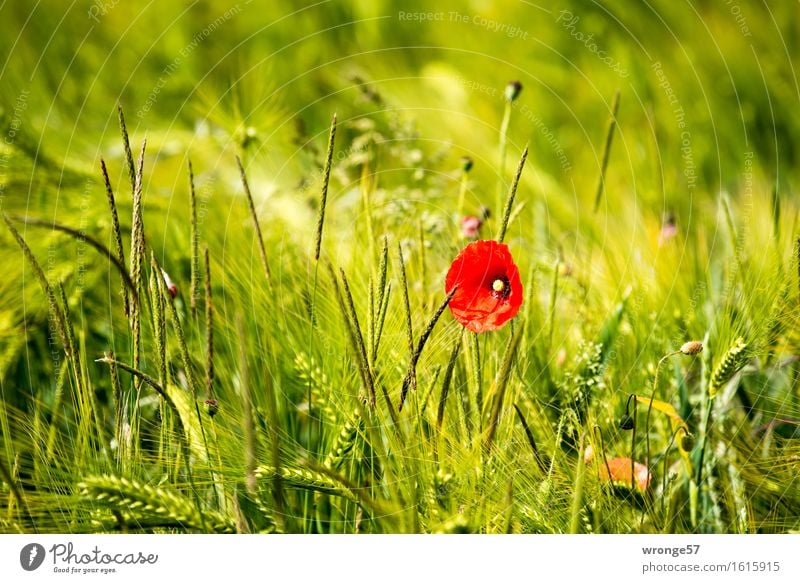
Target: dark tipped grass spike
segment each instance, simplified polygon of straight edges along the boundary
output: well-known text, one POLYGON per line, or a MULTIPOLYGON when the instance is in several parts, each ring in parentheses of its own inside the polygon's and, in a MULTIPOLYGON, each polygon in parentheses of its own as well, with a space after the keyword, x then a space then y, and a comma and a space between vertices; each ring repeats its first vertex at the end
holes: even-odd
POLYGON ((420 337, 417 346, 412 355, 409 365, 407 373, 402 386, 401 397, 398 410, 402 410, 408 390, 412 388, 416 389, 416 366, 423 351, 425 345, 437 322, 459 287, 455 286, 444 299, 437 309, 420 337))
POLYGON ((247 198, 250 212, 255 228, 260 255, 265 276, 270 286, 272 285, 272 279, 263 238, 263 236, 255 206, 251 191, 241 159, 237 155, 236 160, 240 175, 240 178, 247 198))
POLYGON ((323 176, 323 182, 320 197, 317 223, 316 230, 315 251, 314 256, 316 262, 320 259, 323 230, 326 210, 328 189, 332 164, 337 122, 337 117, 335 113, 331 123, 325 164, 323 176))

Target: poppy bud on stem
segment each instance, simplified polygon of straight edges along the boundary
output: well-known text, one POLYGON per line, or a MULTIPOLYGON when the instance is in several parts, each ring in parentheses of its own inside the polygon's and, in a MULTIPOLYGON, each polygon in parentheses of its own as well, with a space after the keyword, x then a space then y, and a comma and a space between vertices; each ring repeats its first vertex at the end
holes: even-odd
MULTIPOLYGON (((653 387, 649 401, 646 419, 646 465, 649 472, 650 464, 650 419, 658 384, 660 368, 663 362, 669 358, 678 354, 691 355, 695 355, 699 353, 703 350, 703 343, 696 341, 691 341, 682 345, 678 350, 670 352, 661 358, 657 365, 654 377, 653 387)), ((643 508, 642 519, 643 523, 645 510, 643 508)))

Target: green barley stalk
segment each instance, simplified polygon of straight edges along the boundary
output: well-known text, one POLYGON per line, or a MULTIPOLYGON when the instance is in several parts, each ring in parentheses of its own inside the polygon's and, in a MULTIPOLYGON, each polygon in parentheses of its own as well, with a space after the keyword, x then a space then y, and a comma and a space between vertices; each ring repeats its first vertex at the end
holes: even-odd
MULTIPOLYGON (((211 459, 203 420, 198 401, 197 385, 194 374, 190 355, 183 330, 174 300, 170 295, 162 293, 162 295, 168 308, 169 317, 176 335, 178 342, 180 354, 191 396, 193 408, 196 415, 199 429, 201 433, 207 459, 211 459)), ((162 271, 159 264, 155 260, 159 275, 162 271)))
POLYGON ((360 502, 359 497, 341 481, 321 472, 310 469, 284 466, 277 470, 271 466, 258 466, 254 472, 257 479, 262 480, 273 480, 278 476, 288 487, 298 489, 323 493, 346 498, 354 502, 360 502))
POLYGON ((367 307, 368 311, 367 318, 367 337, 366 344, 369 364, 371 368, 374 368, 375 362, 375 354, 374 350, 376 329, 376 320, 375 293, 372 277, 370 277, 368 283, 367 296, 367 307))
POLYGON ((325 164, 323 176, 323 182, 321 191, 318 215, 316 231, 315 250, 314 256, 315 261, 319 261, 320 255, 325 215, 328 189, 333 156, 337 119, 336 113, 334 114, 331 123, 325 164))
MULTIPOLYGON (((420 274, 420 278, 422 282, 428 282, 426 260, 424 227, 421 219, 418 222, 418 238, 419 252, 420 274)), ((423 287, 422 299, 423 301, 423 309, 427 309, 428 305, 428 300, 427 296, 424 292, 424 285, 423 287)))
POLYGON ((446 405, 454 372, 455 366, 461 347, 461 339, 459 336, 452 350, 449 358, 442 385, 442 389, 437 414, 437 433, 441 433, 445 412, 446 405))
POLYGON ((351 417, 345 423, 337 435, 323 463, 325 467, 336 470, 343 464, 346 459, 347 454, 351 452, 355 444, 359 434, 363 431, 364 421, 362 416, 360 406, 353 413, 351 417))
POLYGON ((408 390, 412 388, 416 390, 416 367, 425 345, 436 324, 448 305, 450 301, 459 287, 455 286, 447 295, 437 309, 420 337, 416 348, 412 354, 409 364, 408 370, 403 382, 401 396, 398 411, 402 410, 408 390))
MULTIPOLYGON (((255 430, 253 416, 252 393, 246 347, 244 341, 240 343, 239 358, 239 370, 244 436, 245 484, 248 492, 252 495, 256 492, 257 484, 256 473, 257 458, 255 430)), ((238 312, 236 322, 239 339, 246 339, 242 315, 238 312)))
POLYGON ((399 270, 403 293, 402 299, 404 304, 406 321, 406 329, 409 354, 413 354, 414 348, 414 340, 412 318, 412 314, 410 304, 407 278, 404 259, 401 245, 398 241, 398 254, 400 270, 399 270))
MULTIPOLYGON (((183 461, 192 491, 195 496, 195 504, 199 513, 201 508, 200 499, 196 489, 192 471, 190 456, 192 439, 189 430, 184 421, 181 410, 175 401, 170 395, 166 388, 161 386, 157 381, 145 373, 111 357, 110 353, 106 353, 103 358, 97 360, 96 362, 100 362, 121 368, 136 378, 153 388, 166 403, 173 412, 177 421, 182 443, 183 461)), ((206 443, 206 454, 208 458, 208 448, 206 443)), ((202 438, 205 439, 204 433, 202 438)))
POLYGON ((90 437, 90 430, 94 429, 95 435, 98 440, 103 441, 103 425, 100 421, 98 414, 98 408, 95 401, 94 391, 87 387, 89 380, 84 378, 84 372, 77 341, 72 323, 72 318, 67 297, 63 284, 59 283, 58 286, 61 302, 66 324, 66 332, 70 346, 70 350, 73 355, 73 364, 81 414, 81 426, 83 430, 83 435, 90 437), (94 427, 90 424, 94 421, 94 427))
POLYGON ((776 244, 780 239, 781 229, 780 231, 781 211, 781 205, 780 194, 777 182, 776 182, 772 190, 772 204, 773 234, 776 244))
POLYGON ((556 308, 559 289, 558 285, 559 279, 559 268, 560 260, 557 259, 553 266, 553 274, 551 282, 548 321, 548 339, 547 352, 548 356, 552 356, 553 348, 553 340, 555 328, 556 315, 556 308))
POLYGON ((706 413, 701 431, 702 441, 699 450, 696 466, 695 484, 698 489, 702 484, 704 458, 709 439, 709 434, 712 428, 712 417, 717 393, 744 367, 748 360, 747 344, 742 337, 738 337, 725 353, 720 361, 714 369, 708 384, 708 393, 706 401, 706 413))
MULTIPOLYGON (((268 434, 272 467, 278 469, 272 484, 272 499, 276 513, 275 517, 277 526, 281 531, 286 527, 283 516, 287 516, 285 509, 284 484, 279 472, 284 468, 280 444, 280 419, 278 413, 277 395, 271 373, 267 371, 265 378, 266 410, 269 429, 268 434)), ((243 387, 243 393, 246 397, 245 409, 251 409, 253 400, 253 389, 247 378, 247 357, 244 345, 240 353, 240 365, 244 372, 242 380, 248 384, 243 387)), ((247 472, 248 479, 255 475, 255 441, 254 434, 248 437, 248 464, 252 462, 253 466, 248 465, 247 472)), ((238 313, 237 318, 237 325, 240 337, 244 338, 243 317, 238 313)), ((251 425, 248 431, 253 432, 252 420, 252 411, 244 411, 247 416, 245 421, 251 425)), ((271 363, 273 353, 269 343, 266 348, 266 360, 271 363)))
POLYGON ((585 476, 585 459, 583 455, 585 436, 583 432, 579 436, 577 461, 570 518, 569 534, 578 534, 580 530, 581 517, 583 504, 583 495, 585 476))
POLYGON ((796 259, 797 281, 798 291, 800 294, 800 236, 796 240, 796 259))
POLYGON ((491 410, 484 440, 484 449, 487 453, 490 452, 494 441, 501 414, 503 409, 503 403, 514 363, 514 359, 520 340, 524 332, 524 326, 521 326, 520 330, 515 334, 509 337, 506 347, 501 366, 496 379, 493 394, 491 397, 491 410))
POLYGON ((388 268, 388 237, 384 236, 382 240, 382 247, 378 270, 377 285, 377 300, 376 304, 379 308, 382 306, 387 284, 388 268))
POLYGON ((184 462, 190 482, 192 479, 190 460, 191 439, 189 434, 188 429, 185 425, 179 408, 167 390, 163 387, 154 379, 145 373, 113 358, 112 354, 109 352, 95 362, 107 363, 110 367, 117 367, 127 372, 155 390, 173 412, 179 427, 179 432, 183 444, 184 462))
POLYGON ((109 260, 109 261, 119 272, 123 282, 123 292, 127 301, 127 293, 128 289, 132 295, 132 300, 138 302, 138 297, 137 290, 134 289, 133 282, 124 264, 124 258, 120 259, 117 255, 113 254, 105 245, 98 240, 84 232, 62 224, 50 221, 30 217, 16 216, 10 216, 11 220, 31 226, 44 228, 54 231, 58 231, 68 235, 76 240, 87 244, 109 260))
MULTIPOLYGON (((129 275, 124 267, 125 263, 124 250, 118 213, 115 199, 111 185, 105 161, 101 157, 101 169, 103 176, 109 208, 112 220, 112 227, 114 239, 116 255, 120 272, 125 278, 129 275)), ((124 315, 128 318, 129 312, 127 288, 123 285, 121 291, 123 302, 124 315)))
MULTIPOLYGON (((65 360, 61 365, 57 378, 51 416, 49 423, 49 428, 46 448, 45 459, 48 463, 52 463, 59 418, 63 411, 63 403, 65 392, 64 390, 69 371, 69 361, 65 360)), ((113 385, 113 377, 112 379, 112 387, 113 385)), ((118 390, 117 386, 114 390, 118 390)))
MULTIPOLYGON (((147 140, 143 140, 142 146, 135 176, 133 194, 133 208, 131 242, 130 276, 133 288, 138 293, 142 286, 141 278, 142 264, 144 249, 144 231, 142 213, 143 164, 147 140)), ((140 366, 141 354, 141 305, 135 301, 131 307, 129 321, 131 329, 133 346, 132 367, 137 370, 140 366)), ((133 376, 134 392, 134 410, 138 408, 141 388, 139 376, 133 376)), ((138 413, 133 416, 132 422, 136 428, 132 429, 134 443, 138 443, 138 426, 139 418, 138 413)))
POLYGON ((206 341, 206 399, 210 400, 214 399, 214 352, 213 317, 214 312, 212 296, 211 277, 209 251, 207 245, 204 248, 205 278, 205 307, 206 341))
POLYGON ((196 195, 193 169, 191 159, 188 163, 190 194, 190 226, 191 248, 190 304, 193 317, 196 313, 199 292, 200 267, 199 250, 199 237, 197 220, 196 201, 196 195))
POLYGON ((378 270, 377 292, 376 311, 375 315, 376 321, 374 325, 374 344, 372 348, 373 355, 377 356, 388 306, 388 301, 391 289, 391 283, 387 284, 388 266, 388 237, 383 236, 383 245, 378 270))
POLYGON ((340 269, 340 272, 348 314, 352 323, 353 330, 367 383, 367 387, 369 392, 369 404, 372 409, 376 404, 376 396, 373 376, 366 350, 364 340, 358 318, 353 299, 344 269, 340 269))
POLYGON ((118 103, 118 120, 122 138, 128 169, 129 178, 131 186, 131 192, 135 192, 136 176, 136 169, 132 152, 128 133, 126 125, 122 106, 118 103))
MULTIPOLYGON (((164 281, 163 276, 156 263, 154 254, 151 250, 150 292, 152 324, 159 384, 163 387, 167 387, 166 333, 164 297, 164 281)), ((161 412, 161 424, 159 450, 159 455, 163 462, 167 457, 167 450, 169 446, 169 433, 170 425, 167 405, 162 398, 160 402, 161 412)), ((115 368, 112 364, 112 369, 116 375, 115 368)))
POLYGON ((484 406, 483 391, 483 371, 479 338, 479 334, 474 332, 470 332, 466 335, 469 338, 468 357, 472 379, 474 384, 475 406, 475 410, 477 411, 479 430, 483 429, 483 418, 481 414, 484 406))
POLYGON ((156 522, 160 527, 178 525, 188 530, 197 530, 203 532, 236 533, 236 526, 230 518, 217 512, 199 509, 187 498, 174 492, 137 481, 122 477, 106 475, 85 477, 78 485, 81 496, 95 504, 104 506, 114 511, 130 514, 130 522, 135 525, 142 522, 152 527, 152 522, 156 522))
POLYGON ((605 176, 607 168, 609 162, 610 152, 617 123, 617 117, 620 100, 620 92, 617 88, 613 99, 611 116, 608 123, 605 142, 601 162, 600 172, 596 190, 594 206, 594 213, 598 211, 605 187, 605 176))
POLYGON ((545 462, 540 453, 533 433, 520 407, 514 402, 514 408, 519 421, 522 426, 529 444, 533 453, 537 466, 542 474, 547 474, 547 468, 545 462))
POLYGON ((151 267, 150 290, 152 301, 152 314, 153 336, 155 344, 156 361, 159 374, 159 382, 166 387, 167 379, 166 336, 167 327, 166 322, 164 291, 164 282, 163 275, 158 265, 153 252, 151 250, 151 267))
MULTIPOLYGON (((357 322, 357 317, 354 319, 355 310, 352 304, 352 296, 346 302, 339 284, 340 283, 332 265, 328 265, 336 297, 344 322, 348 337, 358 365, 359 372, 362 382, 362 390, 368 390, 370 406, 375 406, 375 390, 372 375, 367 360, 360 328, 357 322)), ((342 275, 344 278, 344 272, 342 271, 342 275)))
POLYGON ((502 243, 505 238, 515 198, 521 176, 528 154, 528 147, 526 144, 520 159, 510 188, 504 206, 501 225, 497 238, 498 242, 502 243))
POLYGON ((29 263, 46 296, 50 310, 53 319, 63 347, 68 358, 72 358, 71 347, 67 334, 67 327, 66 318, 46 277, 44 272, 27 243, 17 230, 7 215, 3 215, 3 220, 29 263))
POLYGON ((733 377, 747 362, 749 356, 746 350, 748 345, 742 337, 738 337, 724 355, 714 370, 710 380, 709 389, 710 396, 714 397, 733 377))
POLYGON ((253 199, 245 171, 240 158, 237 155, 236 160, 240 175, 240 177, 248 202, 249 209, 254 225, 262 264, 268 284, 272 287, 272 279, 261 229, 253 199))

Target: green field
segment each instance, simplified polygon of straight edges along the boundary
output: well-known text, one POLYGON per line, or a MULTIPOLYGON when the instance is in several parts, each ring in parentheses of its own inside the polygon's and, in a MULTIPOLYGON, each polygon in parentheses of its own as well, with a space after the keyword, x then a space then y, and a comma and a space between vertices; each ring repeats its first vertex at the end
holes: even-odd
POLYGON ((796 2, 565 2, 556 6, 519 2, 294 2, 8 2, 0 3, 0 261, 0 533, 191 532, 322 533, 800 533, 800 229, 798 214, 800 13, 796 2), (490 271, 476 258, 466 273, 493 308, 474 322, 501 320, 489 331, 458 316, 470 283, 444 284, 452 263, 473 239, 504 241, 520 274, 490 271))

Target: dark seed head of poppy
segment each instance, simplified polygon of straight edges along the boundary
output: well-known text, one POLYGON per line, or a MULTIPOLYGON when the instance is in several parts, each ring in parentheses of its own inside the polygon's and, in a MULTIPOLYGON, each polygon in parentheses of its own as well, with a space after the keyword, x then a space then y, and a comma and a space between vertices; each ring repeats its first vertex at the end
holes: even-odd
POLYGON ((634 426, 634 422, 633 417, 626 413, 620 418, 619 425, 620 429, 627 431, 633 430, 634 426))
POLYGON ((211 417, 213 417, 218 413, 219 407, 219 402, 215 399, 207 399, 204 403, 207 414, 211 417))
POLYGON ((511 291, 509 280, 505 275, 492 279, 492 296, 499 300, 505 300, 509 295, 511 291))

